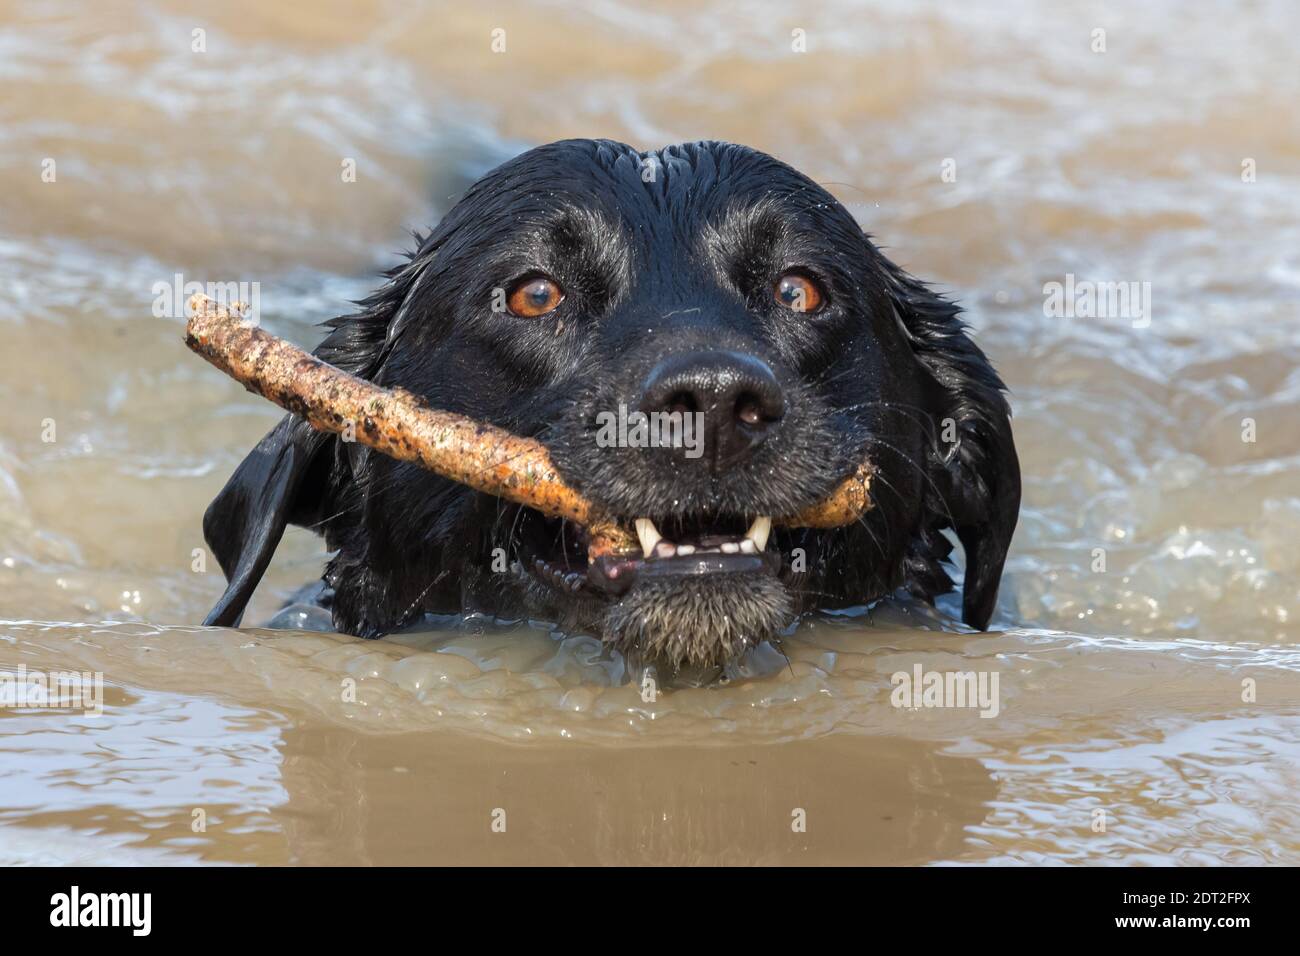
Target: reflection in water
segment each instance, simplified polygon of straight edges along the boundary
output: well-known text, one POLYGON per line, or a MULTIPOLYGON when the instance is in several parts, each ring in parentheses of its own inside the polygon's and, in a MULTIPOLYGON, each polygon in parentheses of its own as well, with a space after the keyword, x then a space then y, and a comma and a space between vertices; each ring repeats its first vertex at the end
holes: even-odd
POLYGON ((1075 743, 1029 744, 1019 753, 985 762, 1001 784, 987 820, 970 830, 971 843, 985 860, 1030 863, 1101 861, 1131 865, 1210 864, 1253 865, 1294 862, 1300 810, 1294 797, 1300 778, 1295 743, 1300 737, 1300 719, 1252 716, 1186 723, 1165 720, 1116 740, 1085 748, 1075 743))
POLYGON ((995 791, 988 773, 974 759, 940 756, 932 745, 884 738, 833 736, 796 744, 730 746, 725 748, 669 746, 647 751, 573 746, 562 748, 484 746, 465 740, 364 738, 344 730, 296 729, 286 736, 284 781, 293 797, 281 816, 295 862, 419 864, 433 859, 454 864, 537 863, 586 864, 925 863, 960 853, 965 827, 979 823, 995 791), (504 820, 504 831, 492 829, 495 820, 504 820))
MULTIPOLYGON (((0 792, 0 858, 5 863, 166 864, 200 858, 237 861, 270 857, 284 841, 268 811, 289 799, 279 776, 279 728, 268 714, 199 697, 149 691, 136 695, 109 687, 105 712, 97 718, 52 711, 0 712, 0 764, 6 768, 0 792), (222 848, 214 855, 208 850, 210 830, 222 832, 222 848)), ((13 668, 6 659, 0 670, 13 668)))
POLYGON ((130 693, 110 685, 101 718, 27 711, 5 717, 25 730, 1 737, 0 761, 25 769, 0 788, 0 820, 24 826, 7 849, 31 845, 32 827, 80 834, 94 854, 103 842, 212 861, 406 863, 425 862, 831 862, 918 863, 969 860, 1289 860, 1299 812, 1292 801, 1300 725, 1294 706, 1299 652, 1183 642, 1095 639, 1038 630, 979 636, 831 619, 810 621, 786 641, 787 669, 727 686, 673 691, 648 704, 631 685, 610 680, 611 662, 590 640, 480 624, 379 642, 307 633, 139 626, 5 625, 0 669, 72 667, 124 675, 154 689, 130 693), (893 674, 922 671, 998 673, 1000 715, 986 720, 974 709, 898 709, 890 703, 893 674), (1244 674, 1257 683, 1260 702, 1245 706, 1238 698, 1244 674), (194 810, 206 813, 207 830, 193 832, 194 810), (491 829, 497 810, 505 811, 505 833, 491 829))
MULTIPOLYGON (((0 337, 0 603, 0 666, 103 671, 109 686, 102 718, 0 708, 0 861, 417 862, 1298 862, 1300 540, 1300 131, 1284 122, 1300 90, 1293 64, 1293 6, 1229 3, 1195 20, 1171 0, 1129 10, 972 4, 778 5, 740 21, 714 3, 497 4, 491 21, 463 5, 274 5, 238 0, 196 13, 185 0, 34 7, 0 3, 0 76, 21 94, 0 98, 0 337), (830 187, 903 265, 952 289, 1012 389, 1026 499, 993 635, 971 635, 942 615, 899 603, 807 621, 777 649, 752 654, 748 678, 642 700, 594 640, 476 619, 370 644, 329 634, 193 628, 221 588, 198 531, 202 508, 277 412, 183 352, 178 316, 153 313, 153 284, 174 279, 258 281, 267 325, 303 344, 372 286, 408 227, 428 225, 478 173, 527 144, 593 132, 652 146, 703 136, 746 142, 790 161, 830 187), (891 675, 921 671, 998 673, 1000 712, 890 706, 891 675), (1044 285, 1077 281, 1150 283, 1150 320, 1044 316, 1044 285), (502 24, 510 52, 491 54, 487 36, 502 24), (793 28, 806 30, 808 54, 789 50, 793 28), (1096 27, 1107 29, 1108 51, 1090 48, 1096 27), (491 832, 493 809, 506 811, 506 833, 491 832), (338 175, 346 158, 357 161, 355 184, 338 175), (806 810, 806 833, 790 830, 795 808, 806 810)), ((248 617, 263 621, 322 565, 318 541, 291 531, 248 617)))

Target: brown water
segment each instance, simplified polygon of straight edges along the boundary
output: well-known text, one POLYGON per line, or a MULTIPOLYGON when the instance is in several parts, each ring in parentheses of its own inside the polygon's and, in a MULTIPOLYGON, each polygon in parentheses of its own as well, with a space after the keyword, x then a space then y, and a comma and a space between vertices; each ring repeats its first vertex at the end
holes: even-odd
MULTIPOLYGON (((0 671, 55 669, 104 673, 103 715, 0 707, 0 862, 929 862, 1299 863, 1300 849, 1300 146, 1295 4, 1069 4, 777 4, 656 3, 426 5, 375 3, 0 2, 0 473, 0 671), (747 679, 643 699, 592 639, 476 619, 378 643, 310 633, 195 628, 223 585, 214 561, 194 571, 202 509, 277 414, 183 350, 180 318, 153 316, 156 281, 258 281, 265 324, 308 345, 405 243, 403 229, 431 223, 473 176, 529 144, 575 135, 603 135, 650 147, 700 137, 739 140, 782 157, 831 187, 904 266, 954 292, 1012 388, 1026 496, 994 633, 979 636, 906 604, 808 621, 784 643, 790 666, 770 647, 750 656, 747 679), (891 706, 891 675, 914 669, 999 675, 998 712, 891 706), (1150 283, 1150 318, 1047 318, 1044 283, 1077 280, 1150 283), (493 28, 506 29, 506 53, 490 52, 493 28), (356 159, 357 182, 341 182, 343 159, 356 159), (791 51, 793 29, 806 30, 807 53, 791 51)), ((322 562, 316 539, 291 531, 247 620, 265 620, 322 562)))

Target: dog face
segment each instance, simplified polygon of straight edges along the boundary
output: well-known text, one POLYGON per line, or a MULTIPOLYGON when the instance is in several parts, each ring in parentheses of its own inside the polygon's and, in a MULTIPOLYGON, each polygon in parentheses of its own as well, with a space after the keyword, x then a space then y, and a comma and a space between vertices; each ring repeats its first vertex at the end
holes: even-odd
POLYGON ((968 624, 986 627, 1019 506, 1019 472, 1000 380, 958 320, 958 310, 882 257, 841 204, 808 178, 765 154, 731 144, 699 143, 643 154, 616 142, 579 140, 539 147, 498 168, 476 184, 357 315, 337 319, 318 356, 383 386, 402 387, 443 408, 543 441, 563 477, 605 514, 638 529, 642 556, 588 555, 586 529, 484 495, 286 418, 247 458, 205 515, 205 532, 231 583, 207 623, 235 624, 288 521, 316 527, 338 553, 326 569, 336 627, 373 637, 407 625, 423 613, 474 610, 552 620, 567 629, 592 629, 632 657, 676 666, 721 664, 782 629, 801 611, 862 604, 904 587, 927 601, 950 589, 946 528, 955 531, 967 556, 962 609, 968 624), (872 466, 872 507, 857 524, 830 530, 784 528, 771 521, 816 503, 864 461, 872 466))

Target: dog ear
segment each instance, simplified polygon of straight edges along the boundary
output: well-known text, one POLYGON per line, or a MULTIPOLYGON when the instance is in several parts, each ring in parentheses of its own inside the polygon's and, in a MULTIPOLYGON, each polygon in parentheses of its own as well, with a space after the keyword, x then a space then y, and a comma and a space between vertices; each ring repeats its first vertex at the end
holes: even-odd
POLYGON ((1002 569, 1018 517, 1021 491, 1020 470, 1002 381, 982 351, 969 338, 958 307, 886 260, 886 277, 894 307, 918 360, 934 379, 930 403, 936 429, 929 470, 933 483, 927 491, 937 499, 927 503, 941 527, 952 526, 964 550, 966 562, 963 590, 963 620, 974 628, 986 629, 995 605, 1002 569))
MULTIPOLYGON (((339 442, 335 436, 317 431, 303 420, 289 414, 265 436, 240 465, 206 511, 203 523, 205 537, 228 579, 227 589, 203 622, 208 625, 236 627, 288 524, 318 525, 323 515, 333 513, 322 506, 331 482, 362 474, 369 451, 357 442, 339 442)), ((313 353, 319 358, 358 377, 374 379, 398 334, 406 327, 408 307, 437 245, 430 235, 414 234, 417 246, 400 265, 384 273, 389 282, 358 304, 361 311, 325 322, 331 331, 313 353)))
POLYGON ((255 588, 266 569, 288 523, 313 523, 319 516, 324 479, 313 474, 313 461, 325 457, 318 454, 333 436, 315 430, 305 421, 289 414, 268 433, 246 457, 205 512, 203 524, 205 538, 229 581, 225 592, 204 621, 204 625, 237 626, 255 588))

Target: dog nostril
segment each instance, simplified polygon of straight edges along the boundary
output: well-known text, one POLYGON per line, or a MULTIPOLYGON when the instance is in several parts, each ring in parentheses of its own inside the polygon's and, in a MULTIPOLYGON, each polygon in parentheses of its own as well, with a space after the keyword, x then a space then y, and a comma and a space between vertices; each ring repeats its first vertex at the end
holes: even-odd
POLYGON ((744 391, 737 397, 734 407, 734 416, 739 423, 756 433, 761 432, 778 423, 784 417, 785 409, 784 398, 779 388, 773 380, 770 388, 763 382, 756 391, 744 391))
POLYGON ((693 413, 699 411, 698 401, 692 393, 684 391, 678 391, 670 396, 666 404, 667 411, 671 413, 693 413))
POLYGON ((736 405, 735 410, 736 417, 744 424, 752 426, 757 426, 763 423, 763 416, 759 401, 754 396, 746 394, 741 396, 736 405))

